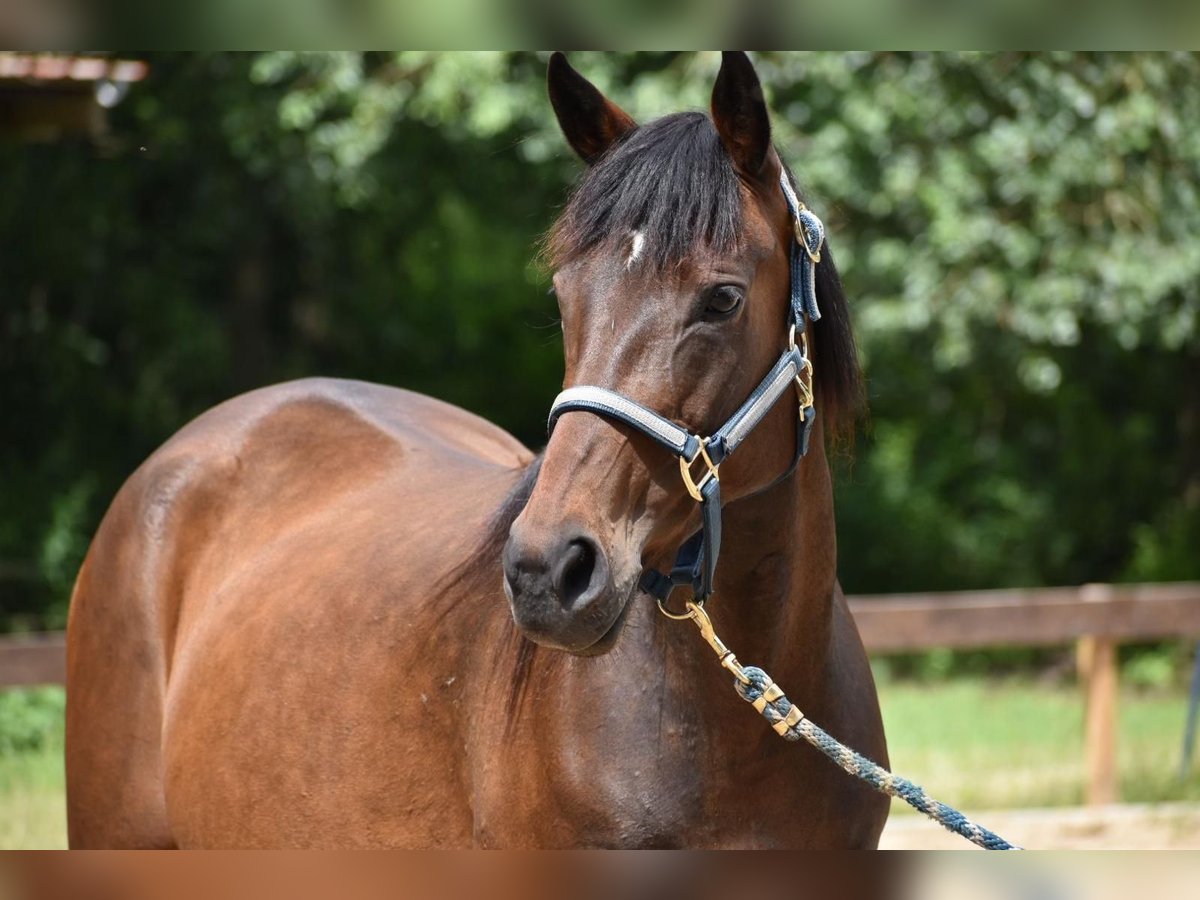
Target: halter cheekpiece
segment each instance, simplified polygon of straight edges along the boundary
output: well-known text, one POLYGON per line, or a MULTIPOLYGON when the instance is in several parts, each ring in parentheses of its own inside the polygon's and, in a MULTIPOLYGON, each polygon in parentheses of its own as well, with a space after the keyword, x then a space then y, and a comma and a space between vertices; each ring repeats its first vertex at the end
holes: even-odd
POLYGON ((820 261, 825 236, 822 221, 798 200, 785 170, 780 181, 795 231, 789 254, 790 274, 790 301, 787 349, 736 412, 711 437, 702 437, 617 392, 599 386, 573 386, 559 393, 552 406, 547 427, 551 433, 558 418, 568 411, 585 411, 618 420, 652 439, 678 457, 685 490, 701 505, 702 527, 681 546, 669 575, 647 568, 638 585, 662 604, 677 585, 691 586, 695 603, 702 604, 711 594, 721 538, 721 502, 719 468, 789 389, 795 384, 799 394, 796 452, 790 467, 777 481, 789 477, 807 451, 811 429, 816 415, 812 387, 812 364, 807 355, 806 322, 819 320, 815 282, 815 267, 820 261))

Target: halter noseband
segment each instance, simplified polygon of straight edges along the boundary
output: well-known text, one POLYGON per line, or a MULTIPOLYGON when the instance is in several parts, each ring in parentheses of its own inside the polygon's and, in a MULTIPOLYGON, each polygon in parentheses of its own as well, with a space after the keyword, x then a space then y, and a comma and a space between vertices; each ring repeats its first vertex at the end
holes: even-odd
POLYGON ((811 383, 812 365, 807 354, 806 324, 820 319, 815 287, 815 269, 824 240, 824 228, 820 220, 798 200, 785 170, 781 175, 781 185, 793 223, 795 239, 790 246, 790 297, 788 347, 739 409, 710 437, 702 437, 617 392, 597 386, 574 386, 559 393, 552 406, 548 424, 550 433, 561 414, 573 411, 589 412, 624 422, 679 457, 681 476, 688 493, 701 504, 702 527, 681 546, 669 575, 650 569, 644 570, 638 585, 662 604, 676 585, 690 585, 696 602, 701 605, 711 594, 721 539, 721 499, 718 469, 794 383, 800 394, 796 450, 791 466, 771 486, 789 477, 807 451, 811 429, 816 415, 811 383), (697 461, 704 467, 698 478, 693 475, 697 461))

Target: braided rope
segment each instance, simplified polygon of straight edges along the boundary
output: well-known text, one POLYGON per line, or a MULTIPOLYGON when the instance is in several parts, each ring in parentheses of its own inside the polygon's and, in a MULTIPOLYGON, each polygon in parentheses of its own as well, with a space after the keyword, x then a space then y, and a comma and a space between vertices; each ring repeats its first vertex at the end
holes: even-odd
POLYGON ((900 798, 947 829, 986 849, 993 850, 1007 850, 1020 849, 989 830, 972 822, 960 812, 928 796, 920 786, 887 770, 841 743, 805 717, 759 667, 747 666, 741 670, 749 682, 735 680, 734 684, 741 697, 753 705, 785 740, 797 741, 802 738, 820 751, 845 771, 890 796, 900 798))

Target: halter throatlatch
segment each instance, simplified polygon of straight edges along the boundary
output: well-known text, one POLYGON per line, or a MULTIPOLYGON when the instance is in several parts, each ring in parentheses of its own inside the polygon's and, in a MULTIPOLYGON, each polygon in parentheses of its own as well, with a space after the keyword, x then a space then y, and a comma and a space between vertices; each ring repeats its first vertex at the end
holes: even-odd
POLYGON ((799 392, 796 450, 791 465, 779 480, 789 477, 807 451, 811 429, 816 414, 812 390, 812 366, 807 354, 806 325, 820 318, 816 295, 815 266, 820 262, 825 230, 820 220, 798 200, 786 172, 781 174, 781 185, 793 224, 795 238, 790 247, 790 295, 787 349, 738 410, 710 437, 702 437, 615 391, 595 386, 574 386, 561 392, 552 405, 548 426, 551 433, 560 415, 573 411, 589 412, 620 421, 645 435, 679 457, 683 486, 701 506, 702 527, 682 545, 669 575, 648 568, 641 576, 639 586, 662 604, 677 585, 690 585, 694 600, 701 605, 711 595, 721 539, 721 503, 719 467, 794 384, 799 392))

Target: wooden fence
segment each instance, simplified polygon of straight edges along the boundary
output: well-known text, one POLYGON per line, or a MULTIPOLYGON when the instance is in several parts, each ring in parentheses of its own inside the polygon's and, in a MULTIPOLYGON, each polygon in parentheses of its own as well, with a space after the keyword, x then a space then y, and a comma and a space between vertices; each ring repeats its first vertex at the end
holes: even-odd
POLYGON ((0 636, 0 687, 25 686, 65 683, 66 666, 65 653, 65 636, 62 632, 41 634, 10 636, 0 636))
MULTIPOLYGON (((1042 646, 1075 643, 1086 705, 1085 727, 1086 799, 1091 805, 1117 801, 1116 742, 1118 673, 1116 648, 1123 642, 1162 638, 1200 638, 1200 582, 1139 585, 1086 585, 1081 587, 960 592, 849 598, 867 651, 876 654, 917 651, 939 648, 961 649, 1002 646, 1042 646)), ((0 686, 62 683, 65 678, 65 642, 61 633, 0 638, 0 686)))
POLYGON ((873 654, 942 648, 963 649, 996 646, 1044 646, 1075 642, 1078 668, 1086 702, 1085 729, 1086 802, 1095 806, 1118 800, 1116 758, 1118 676, 1117 647, 1123 642, 1162 638, 1200 637, 1200 582, 1138 585, 1087 585, 1083 587, 985 591, 851 598, 851 606, 866 647, 873 654))

